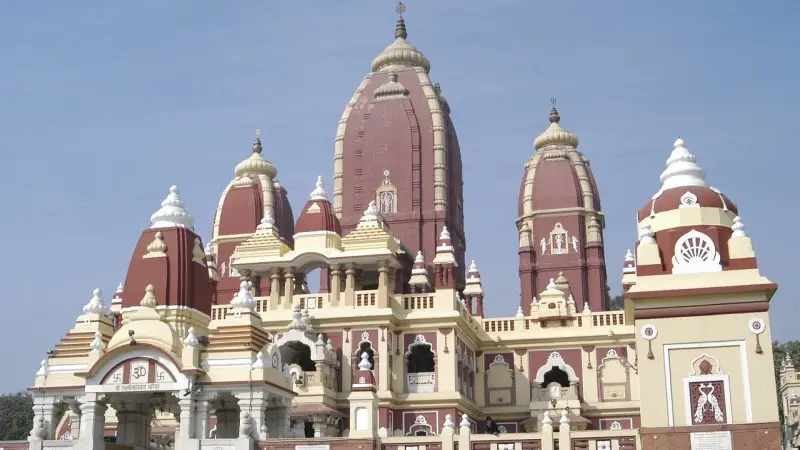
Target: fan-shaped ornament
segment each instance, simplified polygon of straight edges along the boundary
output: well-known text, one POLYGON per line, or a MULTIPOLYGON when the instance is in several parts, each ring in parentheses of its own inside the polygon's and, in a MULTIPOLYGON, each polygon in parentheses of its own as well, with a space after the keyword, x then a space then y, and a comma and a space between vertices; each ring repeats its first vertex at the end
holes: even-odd
POLYGON ((693 229, 682 236, 676 243, 674 249, 674 255, 672 261, 672 273, 675 274, 718 272, 722 270, 720 263, 720 256, 712 239, 705 234, 693 229))

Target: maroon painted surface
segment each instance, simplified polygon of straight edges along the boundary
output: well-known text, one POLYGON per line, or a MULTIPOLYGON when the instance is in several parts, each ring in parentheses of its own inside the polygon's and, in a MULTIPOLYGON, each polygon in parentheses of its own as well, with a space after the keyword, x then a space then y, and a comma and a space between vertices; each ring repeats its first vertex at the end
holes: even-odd
POLYGON ((309 200, 304 207, 297 221, 295 228, 295 233, 313 232, 320 231, 327 231, 334 232, 340 235, 342 231, 339 221, 334 214, 332 206, 330 202, 326 200, 309 200), (309 212, 309 210, 314 204, 318 208, 318 212, 309 212))
MULTIPOLYGON (((354 229, 370 201, 375 200, 375 193, 384 180, 384 170, 390 171, 389 179, 397 189, 397 214, 384 214, 384 220, 394 235, 400 239, 413 255, 422 250, 431 273, 431 264, 441 228, 446 225, 452 237, 460 267, 464 268, 465 239, 463 229, 463 198, 460 150, 454 128, 446 109, 441 110, 444 116, 447 147, 447 197, 449 202, 446 213, 434 211, 433 131, 432 116, 418 76, 413 69, 397 72, 398 79, 409 91, 408 97, 374 102, 374 90, 388 80, 388 73, 376 73, 368 82, 349 115, 343 142, 343 184, 341 224, 345 234, 354 229)), ((463 286, 464 274, 462 269, 457 274, 459 287, 463 286)))
MULTIPOLYGON (((519 272, 521 287, 520 305, 525 313, 529 315, 532 298, 544 291, 551 278, 555 280, 562 271, 570 283, 567 295, 572 294, 578 309, 582 310, 584 302, 588 302, 592 311, 606 310, 606 271, 602 244, 586 244, 586 218, 576 212, 571 212, 552 216, 539 216, 534 219, 531 231, 531 241, 519 251, 519 272), (550 234, 556 223, 561 223, 570 236, 579 238, 578 253, 573 250, 571 243, 567 243, 569 253, 558 255, 551 254, 549 244, 550 234), (543 237, 549 242, 546 254, 541 255, 540 242, 543 237)), ((542 210, 584 207, 577 170, 569 159, 540 159, 533 180, 531 203, 534 210, 542 210)), ((595 210, 600 211, 599 193, 591 168, 586 165, 591 190, 595 198, 595 210)), ((523 201, 526 173, 522 178, 517 211, 521 217, 524 213, 523 201)))
POLYGON ((139 306, 147 285, 152 284, 155 288, 154 292, 158 305, 183 306, 194 308, 210 316, 212 293, 206 265, 198 263, 192 260, 195 239, 200 237, 188 228, 172 227, 170 228, 148 229, 142 233, 133 253, 126 277, 125 289, 122 295, 122 307, 139 306), (167 248, 166 257, 142 258, 148 253, 147 246, 154 241, 157 232, 161 232, 167 248))
MULTIPOLYGON (((696 186, 682 186, 668 189, 662 192, 657 199, 648 201, 642 209, 638 213, 638 220, 640 221, 650 216, 652 208, 657 213, 672 210, 679 209, 680 205, 680 199, 686 192, 690 192, 697 197, 697 203, 702 207, 716 208, 723 209, 723 204, 720 195, 711 190, 710 187, 696 186)), ((726 208, 738 216, 738 209, 735 203, 726 196, 722 194, 726 208)))

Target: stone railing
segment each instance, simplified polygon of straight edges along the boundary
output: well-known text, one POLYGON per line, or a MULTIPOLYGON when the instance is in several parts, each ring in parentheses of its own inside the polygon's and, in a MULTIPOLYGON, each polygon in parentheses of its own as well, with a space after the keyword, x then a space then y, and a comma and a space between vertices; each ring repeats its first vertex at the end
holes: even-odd
MULTIPOLYGON (((484 331, 492 337, 506 337, 510 334, 515 334, 519 333, 529 337, 531 332, 547 329, 558 328, 560 327, 546 327, 547 323, 531 317, 517 317, 513 318, 482 319, 484 331)), ((561 320, 560 328, 574 329, 574 328, 585 329, 601 327, 626 327, 623 311, 606 311, 604 312, 582 313, 573 314, 575 315, 561 320)))
POLYGON ((402 308, 407 311, 416 310, 434 309, 435 306, 434 302, 435 294, 431 293, 422 293, 418 294, 404 294, 401 298, 402 308))
POLYGON ((540 431, 536 433, 513 433, 494 435, 473 433, 469 428, 460 428, 458 422, 453 423, 453 428, 443 428, 439 436, 395 436, 379 437, 379 450, 456 450, 527 450, 635 450, 640 449, 638 430, 615 430, 571 431, 569 425, 559 425, 559 417, 554 417, 552 425, 539 424, 540 431))
POLYGON ((407 378, 408 392, 413 393, 419 393, 434 392, 435 388, 436 376, 435 372, 421 372, 419 373, 411 373, 407 374, 407 378))

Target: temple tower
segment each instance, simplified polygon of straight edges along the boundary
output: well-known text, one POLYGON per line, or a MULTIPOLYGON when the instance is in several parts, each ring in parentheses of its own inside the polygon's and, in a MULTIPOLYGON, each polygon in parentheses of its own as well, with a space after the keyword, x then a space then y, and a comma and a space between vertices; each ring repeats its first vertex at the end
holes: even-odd
POLYGON ((430 61, 407 40, 408 35, 402 13, 406 9, 401 3, 396 10, 402 15, 397 22, 394 41, 373 60, 371 70, 364 78, 346 107, 339 123, 335 143, 333 204, 345 235, 356 227, 364 211, 371 201, 375 201, 386 224, 412 256, 422 251, 429 274, 433 273, 432 261, 440 232, 446 226, 450 233, 457 262, 462 269, 457 271, 457 286, 464 287, 464 255, 466 247, 463 224, 462 166, 459 146, 448 103, 441 94, 440 86, 429 78, 430 61))
POLYGON ((521 305, 525 314, 529 313, 531 302, 535 293, 543 291, 551 279, 561 279, 561 283, 579 306, 588 303, 592 311, 606 310, 606 274, 603 244, 604 217, 601 208, 597 187, 587 158, 578 151, 578 138, 560 125, 560 116, 554 104, 549 117, 550 126, 534 140, 535 153, 526 164, 520 190, 517 225, 519 234, 519 271, 521 286, 521 305))
POLYGON ((637 366, 640 379, 647 380, 648 388, 641 391, 641 436, 643 448, 747 448, 780 449, 780 439, 768 303, 778 286, 760 273, 751 239, 745 231, 737 205, 706 181, 705 171, 698 165, 682 139, 678 139, 661 176, 662 186, 638 213, 639 238, 635 251, 635 274, 630 287, 625 293, 626 323, 634 323, 636 330, 636 349, 639 356, 637 366))

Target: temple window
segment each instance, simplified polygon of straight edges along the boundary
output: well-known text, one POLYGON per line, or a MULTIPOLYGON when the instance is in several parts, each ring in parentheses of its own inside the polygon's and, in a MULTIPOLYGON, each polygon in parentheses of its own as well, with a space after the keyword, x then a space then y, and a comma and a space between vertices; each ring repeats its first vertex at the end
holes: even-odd
POLYGON ((305 372, 312 372, 316 371, 315 363, 311 357, 311 349, 306 344, 299 342, 289 342, 281 347, 280 351, 282 360, 291 366, 296 365, 305 372))
POLYGON ((430 343, 428 343, 424 335, 418 334, 409 346, 405 355, 405 359, 407 370, 407 380, 408 392, 434 392, 436 379, 435 368, 435 354, 430 343))

